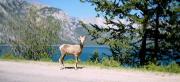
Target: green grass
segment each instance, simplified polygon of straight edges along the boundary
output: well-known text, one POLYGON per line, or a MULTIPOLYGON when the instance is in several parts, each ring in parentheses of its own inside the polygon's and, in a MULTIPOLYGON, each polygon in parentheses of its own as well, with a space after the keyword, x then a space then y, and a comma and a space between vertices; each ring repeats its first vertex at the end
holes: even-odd
MULTIPOLYGON (((15 61, 28 60, 26 59, 21 56, 16 56, 12 54, 6 53, 8 54, 1 55, 0 58, 2 60, 17 60, 15 61)), ((51 62, 51 58, 47 57, 43 57, 39 60, 37 61, 42 61, 51 62)))
POLYGON ((176 73, 180 73, 180 66, 174 62, 169 65, 167 66, 158 66, 154 64, 151 64, 144 66, 144 70, 151 71, 163 72, 176 73))
POLYGON ((11 60, 23 60, 25 58, 18 56, 16 56, 8 53, 3 55, 2 56, 1 54, 0 59, 11 60))
POLYGON ((94 61, 88 60, 87 62, 83 62, 83 64, 94 66, 97 66, 105 68, 117 68, 121 67, 119 63, 116 61, 112 59, 114 58, 107 59, 109 58, 103 58, 101 62, 97 61, 98 60, 94 61))

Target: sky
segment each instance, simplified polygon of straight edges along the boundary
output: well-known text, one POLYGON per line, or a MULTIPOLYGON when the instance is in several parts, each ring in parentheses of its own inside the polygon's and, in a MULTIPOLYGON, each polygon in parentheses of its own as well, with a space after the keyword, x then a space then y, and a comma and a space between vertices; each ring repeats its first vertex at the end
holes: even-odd
POLYGON ((70 16, 81 18, 91 18, 96 16, 96 10, 95 12, 93 5, 92 7, 90 3, 83 3, 79 1, 81 0, 33 0, 33 1, 38 3, 47 5, 61 9, 64 11, 70 16))

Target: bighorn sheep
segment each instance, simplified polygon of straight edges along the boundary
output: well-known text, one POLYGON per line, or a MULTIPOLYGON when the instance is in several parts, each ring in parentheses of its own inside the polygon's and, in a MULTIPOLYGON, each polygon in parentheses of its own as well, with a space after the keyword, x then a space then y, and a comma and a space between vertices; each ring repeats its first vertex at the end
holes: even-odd
POLYGON ((79 45, 78 45, 64 44, 59 47, 59 48, 61 52, 61 57, 59 58, 59 62, 60 62, 62 67, 60 68, 63 69, 64 69, 64 65, 63 61, 66 54, 70 54, 75 56, 75 61, 76 59, 75 65, 75 69, 77 69, 78 58, 81 54, 83 47, 84 42, 86 37, 85 36, 81 36, 79 37, 80 43, 79 45))

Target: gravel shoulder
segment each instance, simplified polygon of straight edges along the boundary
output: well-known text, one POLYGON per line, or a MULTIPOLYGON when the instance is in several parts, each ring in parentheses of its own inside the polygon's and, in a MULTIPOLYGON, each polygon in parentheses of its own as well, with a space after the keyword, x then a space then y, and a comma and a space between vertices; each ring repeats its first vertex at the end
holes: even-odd
POLYGON ((180 74, 161 73, 153 72, 134 71, 130 70, 124 70, 108 69, 95 67, 85 66, 80 67, 78 70, 74 70, 72 66, 74 66, 69 64, 68 64, 66 69, 62 70, 59 69, 59 65, 58 63, 46 62, 26 61, 21 62, 13 61, 5 61, 0 60, 0 82, 180 82, 180 74))

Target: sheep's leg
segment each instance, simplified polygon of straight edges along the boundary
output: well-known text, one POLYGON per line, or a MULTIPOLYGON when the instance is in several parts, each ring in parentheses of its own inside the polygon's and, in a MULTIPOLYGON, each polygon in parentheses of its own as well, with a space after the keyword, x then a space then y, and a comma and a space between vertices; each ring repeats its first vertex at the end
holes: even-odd
POLYGON ((64 64, 63 59, 64 61, 65 54, 61 53, 61 58, 60 56, 59 61, 61 64, 61 69, 64 69, 64 64))
POLYGON ((75 65, 75 69, 77 69, 78 60, 78 56, 75 56, 75 61, 76 59, 75 65))

